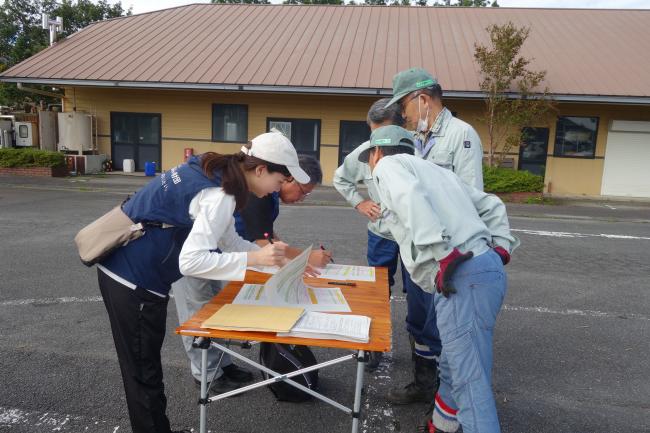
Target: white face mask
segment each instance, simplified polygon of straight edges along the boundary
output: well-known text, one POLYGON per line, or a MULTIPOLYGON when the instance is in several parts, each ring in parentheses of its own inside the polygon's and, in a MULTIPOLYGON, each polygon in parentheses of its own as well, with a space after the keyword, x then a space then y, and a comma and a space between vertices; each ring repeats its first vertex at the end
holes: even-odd
POLYGON ((427 107, 427 109, 426 114, 424 118, 425 119, 421 118, 421 99, 419 95, 418 97, 418 113, 419 117, 416 129, 417 132, 422 133, 427 132, 429 128, 428 123, 429 107, 427 107))

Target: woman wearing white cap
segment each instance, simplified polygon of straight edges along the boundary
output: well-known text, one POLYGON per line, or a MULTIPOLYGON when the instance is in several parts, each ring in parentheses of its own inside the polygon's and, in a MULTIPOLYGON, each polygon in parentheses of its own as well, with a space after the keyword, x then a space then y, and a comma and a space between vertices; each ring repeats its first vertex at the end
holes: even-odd
POLYGON ((99 285, 109 317, 125 389, 133 433, 171 433, 167 416, 160 353, 166 329, 166 312, 171 284, 184 275, 215 280, 244 280, 247 265, 282 265, 286 259, 286 244, 278 242, 261 247, 242 239, 235 233, 233 212, 245 206, 249 191, 260 197, 279 190, 282 184, 293 177, 299 184, 309 183, 309 176, 300 168, 296 152, 290 141, 280 133, 272 132, 258 136, 238 154, 222 155, 210 152, 191 159, 154 179, 123 204, 123 211, 135 222, 147 223, 146 235, 119 248, 98 264, 99 285))

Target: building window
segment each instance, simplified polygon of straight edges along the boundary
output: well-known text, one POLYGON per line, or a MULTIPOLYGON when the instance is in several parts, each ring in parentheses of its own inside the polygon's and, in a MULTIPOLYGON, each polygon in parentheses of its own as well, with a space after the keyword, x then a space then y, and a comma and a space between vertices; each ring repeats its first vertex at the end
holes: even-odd
POLYGON ((556 133, 554 151, 554 156, 561 157, 594 158, 595 153, 598 123, 598 117, 559 117, 556 126, 556 133))
POLYGON ((290 139, 298 153, 319 158, 320 140, 320 133, 321 121, 316 119, 297 119, 275 118, 267 118, 267 130, 275 129, 281 132, 290 139))
POLYGON ((212 141, 217 142, 229 142, 246 143, 248 139, 248 105, 222 104, 213 104, 212 109, 212 141))
POLYGON ((341 121, 340 124, 339 149, 339 166, 343 163, 344 158, 357 147, 361 144, 369 140, 370 134, 370 129, 365 121, 341 121))

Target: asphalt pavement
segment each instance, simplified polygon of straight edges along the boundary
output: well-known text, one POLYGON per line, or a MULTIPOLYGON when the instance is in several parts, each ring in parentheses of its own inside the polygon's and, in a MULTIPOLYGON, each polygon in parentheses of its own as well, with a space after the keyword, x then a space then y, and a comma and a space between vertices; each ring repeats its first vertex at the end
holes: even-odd
MULTIPOLYGON (((650 431, 650 312, 650 208, 647 203, 572 201, 554 205, 508 205, 512 228, 523 242, 508 268, 509 291, 495 330, 494 388, 503 432, 599 433, 604 432, 638 433, 650 431)), ((113 433, 130 432, 121 380, 106 313, 99 294, 95 270, 80 264, 72 240, 78 229, 106 211, 149 179, 109 175, 60 179, 0 178, 0 430, 14 433, 64 432, 113 433)), ((211 404, 208 410, 210 432, 349 432, 350 418, 335 409, 316 402, 293 404, 277 402, 268 390, 261 389, 247 395, 211 404)), ((346 205, 331 188, 321 187, 302 205, 282 206, 276 229, 285 239, 300 247, 319 242, 331 247, 338 262, 365 264, 366 235, 364 218, 346 205)), ((383 395, 393 386, 406 383, 410 376, 410 357, 404 324, 406 305, 399 284, 392 290, 393 350, 385 356, 377 372, 366 375, 361 432, 415 432, 427 405, 401 407, 388 404, 383 395)), ((179 338, 173 331, 178 324, 174 304, 169 302, 168 334, 162 351, 169 415, 174 428, 198 427, 197 392, 179 338)), ((327 396, 351 405, 354 365, 350 362, 321 371, 321 385, 327 396)), ((334 358, 346 352, 316 349, 318 359, 334 358)))

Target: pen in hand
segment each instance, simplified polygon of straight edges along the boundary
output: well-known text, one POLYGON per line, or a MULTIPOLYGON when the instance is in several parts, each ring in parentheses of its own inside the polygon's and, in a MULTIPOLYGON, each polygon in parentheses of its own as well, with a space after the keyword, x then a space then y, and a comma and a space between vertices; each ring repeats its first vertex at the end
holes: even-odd
MULTIPOLYGON (((321 243, 320 248, 322 251, 326 251, 326 250, 322 244, 321 243)), ((333 259, 330 255, 329 259, 331 263, 334 263, 333 259)))
POLYGON ((265 239, 271 244, 273 244, 274 243, 272 237, 268 235, 270 234, 266 232, 264 234, 265 239))

